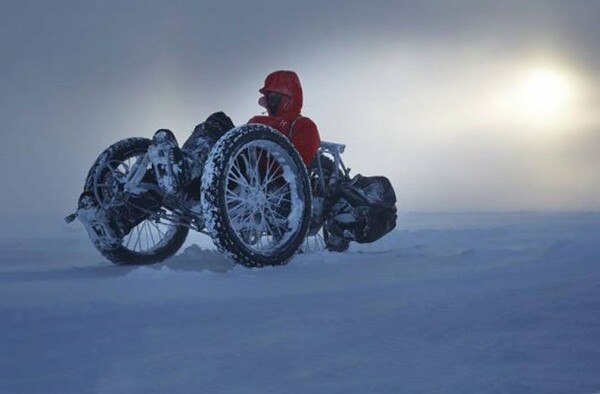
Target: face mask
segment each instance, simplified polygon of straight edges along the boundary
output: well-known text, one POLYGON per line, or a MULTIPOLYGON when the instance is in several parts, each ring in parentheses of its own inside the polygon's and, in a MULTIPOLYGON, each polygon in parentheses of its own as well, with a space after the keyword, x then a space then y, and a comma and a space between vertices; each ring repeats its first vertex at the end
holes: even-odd
POLYGON ((263 98, 258 102, 265 107, 270 115, 276 115, 280 102, 281 104, 282 95, 278 93, 274 92, 267 92, 263 98))

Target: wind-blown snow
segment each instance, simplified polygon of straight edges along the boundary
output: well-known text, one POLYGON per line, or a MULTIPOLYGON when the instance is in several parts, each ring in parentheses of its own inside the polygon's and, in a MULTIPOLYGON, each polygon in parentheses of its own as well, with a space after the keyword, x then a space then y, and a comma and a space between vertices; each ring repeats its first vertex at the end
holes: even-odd
POLYGON ((0 393, 255 393, 591 393, 600 391, 600 214, 429 214, 400 215, 399 228, 378 242, 368 245, 352 244, 348 253, 338 254, 323 252, 301 254, 284 267, 251 269, 233 265, 216 251, 192 245, 164 264, 137 268, 112 266, 96 253, 81 227, 50 237, 0 239, 0 393))

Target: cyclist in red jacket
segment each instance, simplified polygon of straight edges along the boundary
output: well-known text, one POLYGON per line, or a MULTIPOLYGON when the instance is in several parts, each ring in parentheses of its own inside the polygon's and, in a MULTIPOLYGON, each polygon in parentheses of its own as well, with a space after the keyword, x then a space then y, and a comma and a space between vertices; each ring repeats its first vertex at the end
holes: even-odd
POLYGON ((303 95, 300 81, 296 72, 282 70, 273 72, 266 77, 264 85, 259 91, 263 95, 259 100, 259 104, 267 109, 268 116, 256 116, 249 120, 248 123, 260 123, 274 128, 286 136, 298 150, 305 164, 309 165, 315 156, 320 145, 320 137, 315 123, 307 117, 300 115, 303 103, 303 95))
MULTIPOLYGON (((149 155, 154 167, 159 186, 168 194, 177 194, 185 187, 193 182, 198 183, 203 170, 204 164, 210 150, 219 138, 234 126, 230 118, 222 112, 216 112, 208 117, 206 121, 197 125, 192 134, 180 149, 173 133, 167 129, 158 130, 153 137, 153 142, 149 148, 149 155)), ((264 86, 258 91, 264 95, 259 99, 259 104, 267 109, 268 116, 255 116, 247 123, 258 123, 272 127, 286 136, 298 150, 305 165, 309 165, 315 156, 320 144, 319 134, 316 126, 312 120, 300 114, 303 102, 302 88, 298 77, 294 71, 275 71, 267 76, 264 86)))

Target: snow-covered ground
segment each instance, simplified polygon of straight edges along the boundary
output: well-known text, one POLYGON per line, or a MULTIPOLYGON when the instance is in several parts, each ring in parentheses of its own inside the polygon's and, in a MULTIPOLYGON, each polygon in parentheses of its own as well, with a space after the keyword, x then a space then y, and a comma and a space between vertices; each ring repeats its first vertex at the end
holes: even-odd
POLYGON ((354 245, 344 255, 322 252, 299 255, 288 266, 253 270, 231 265, 209 247, 209 240, 199 237, 189 240, 187 249, 164 264, 134 268, 111 266, 93 249, 81 227, 51 224, 24 226, 29 232, 3 231, 0 241, 0 393, 583 393, 600 392, 600 214, 405 214, 399 218, 399 229, 372 245, 354 245))

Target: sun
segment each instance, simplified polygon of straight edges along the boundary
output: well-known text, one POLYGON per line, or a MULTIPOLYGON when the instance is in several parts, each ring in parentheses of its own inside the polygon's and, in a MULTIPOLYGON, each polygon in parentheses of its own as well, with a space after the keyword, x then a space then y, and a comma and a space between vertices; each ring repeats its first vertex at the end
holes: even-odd
POLYGON ((549 62, 538 64, 521 66, 505 74, 505 78, 500 80, 493 91, 490 114, 499 122, 514 126, 514 130, 526 130, 533 135, 539 132, 557 131, 563 129, 576 120, 577 109, 580 95, 581 85, 575 73, 564 67, 549 62))
POLYGON ((515 117, 520 120, 520 123, 541 131, 546 130, 556 130, 563 129, 575 120, 580 86, 575 74, 567 69, 550 63, 546 65, 531 66, 521 71, 515 81, 514 89, 512 93, 514 113, 515 117))
POLYGON ((522 106, 523 114, 532 118, 532 120, 555 119, 561 117, 570 107, 574 91, 574 86, 569 75, 561 70, 548 67, 537 67, 527 71, 522 77, 518 84, 516 92, 517 103, 522 106))

